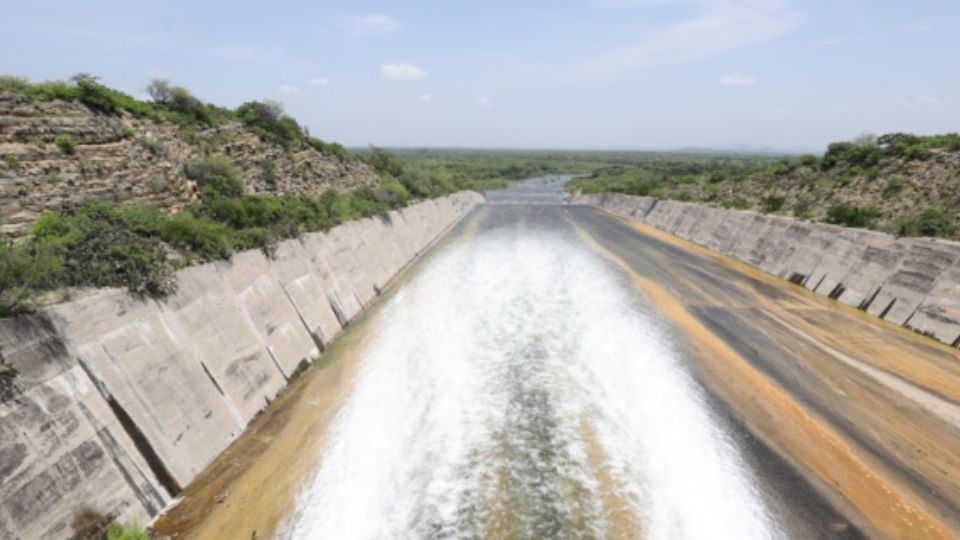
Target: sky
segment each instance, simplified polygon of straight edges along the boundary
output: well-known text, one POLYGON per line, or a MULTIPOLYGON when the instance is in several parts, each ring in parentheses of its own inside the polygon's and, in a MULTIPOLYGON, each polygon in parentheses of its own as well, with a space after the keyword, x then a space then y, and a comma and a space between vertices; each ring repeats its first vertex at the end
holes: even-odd
POLYGON ((480 2, 449 0, 375 2, 276 0, 271 2, 182 0, 2 0, 0 27, 0 72, 40 80, 66 78, 79 71, 100 76, 105 84, 140 97, 151 78, 164 78, 186 87, 203 100, 232 108, 248 100, 276 99, 316 137, 353 146, 597 149, 764 148, 781 151, 822 151, 829 142, 850 139, 862 133, 909 132, 927 134, 960 131, 960 2, 953 0, 487 0, 480 2))

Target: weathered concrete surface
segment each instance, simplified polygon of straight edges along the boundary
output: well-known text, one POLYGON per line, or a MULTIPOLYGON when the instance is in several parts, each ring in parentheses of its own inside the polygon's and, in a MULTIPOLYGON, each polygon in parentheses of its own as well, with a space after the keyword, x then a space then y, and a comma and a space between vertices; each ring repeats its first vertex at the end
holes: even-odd
POLYGON ((271 258, 256 250, 237 254, 229 261, 191 267, 177 273, 178 292, 162 301, 135 298, 118 289, 103 290, 82 299, 53 306, 34 316, 0 320, 0 356, 19 372, 0 403, 0 538, 69 538, 74 513, 84 505, 111 518, 146 523, 245 429, 252 419, 281 391, 302 360, 312 360, 417 255, 484 198, 477 193, 460 193, 280 243, 271 258))
POLYGON ((42 315, 0 320, 0 340, 3 356, 20 374, 15 380, 16 396, 0 403, 0 538, 62 538, 70 535, 73 512, 82 505, 88 505, 107 515, 142 521, 150 518, 169 501, 170 495, 157 479, 120 423, 104 395, 77 360, 76 352, 63 339, 49 315, 42 315))
POLYGON ((637 220, 723 254, 728 255, 775 275, 891 322, 928 335, 944 343, 956 346, 960 338, 960 244, 924 238, 897 238, 885 233, 801 221, 785 217, 707 207, 695 204, 615 194, 577 195, 571 202, 597 206, 619 215, 637 220))

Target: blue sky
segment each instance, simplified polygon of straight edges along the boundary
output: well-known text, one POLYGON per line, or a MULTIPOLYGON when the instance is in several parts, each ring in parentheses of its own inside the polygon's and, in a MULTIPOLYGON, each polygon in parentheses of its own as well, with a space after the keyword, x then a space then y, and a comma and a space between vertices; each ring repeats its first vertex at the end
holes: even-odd
POLYGON ((139 96, 150 78, 161 77, 190 88, 201 99, 230 107, 252 99, 277 99, 316 136, 350 145, 481 147, 660 149, 692 146, 726 148, 742 145, 797 151, 821 151, 829 141, 848 139, 862 133, 898 131, 936 133, 960 130, 960 2, 953 0, 557 0, 552 2, 519 0, 387 2, 341 1, 118 1, 4 0, 0 28, 0 72, 41 80, 85 72, 100 75, 106 84, 139 96))

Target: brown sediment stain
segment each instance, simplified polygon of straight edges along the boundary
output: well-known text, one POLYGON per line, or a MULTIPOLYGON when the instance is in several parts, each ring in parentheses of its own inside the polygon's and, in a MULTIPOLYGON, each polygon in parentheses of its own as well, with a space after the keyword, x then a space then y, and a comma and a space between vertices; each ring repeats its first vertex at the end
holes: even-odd
POLYGON ((340 339, 328 354, 327 366, 306 373, 248 427, 247 431, 210 465, 183 493, 183 501, 171 511, 158 519, 153 527, 160 533, 181 538, 249 538, 255 533, 256 538, 272 538, 295 508, 295 498, 311 475, 324 434, 353 378, 363 344, 359 332, 353 331, 340 339))
POLYGON ((644 530, 641 522, 628 501, 621 495, 622 485, 611 474, 606 456, 596 437, 596 432, 584 415, 581 419, 581 429, 582 439, 587 448, 587 456, 600 491, 599 495, 602 507, 604 521, 606 525, 606 537, 611 539, 624 538, 640 539, 644 537, 644 530))
MULTIPOLYGON (((286 388, 221 455, 216 458, 180 495, 182 501, 157 519, 152 526, 158 533, 175 538, 221 539, 273 538, 295 510, 295 499, 316 471, 325 434, 350 388, 364 351, 372 336, 368 328, 374 325, 384 305, 431 255, 419 257, 390 282, 388 292, 379 298, 335 340, 317 363, 286 388)), ((468 224, 461 233, 447 241, 450 246, 459 246, 477 231, 477 219, 468 224)))
POLYGON ((800 326, 826 344, 846 354, 856 356, 865 349, 875 353, 860 359, 960 405, 960 353, 949 346, 919 335, 912 331, 779 278, 743 262, 713 251, 645 224, 606 213, 644 235, 661 242, 698 255, 736 271, 731 277, 743 281, 756 281, 776 288, 783 296, 776 305, 760 294, 753 294, 751 300, 780 311, 794 324, 800 326), (832 322, 840 320, 847 331, 843 333, 831 332, 832 322), (922 354, 902 355, 904 345, 920 350, 922 354))
POLYGON ((585 243, 623 270, 642 294, 686 336, 685 341, 706 384, 745 421, 748 429, 805 473, 809 479, 828 490, 827 496, 839 507, 855 511, 866 532, 896 538, 954 538, 948 526, 932 516, 915 497, 879 474, 858 455, 845 440, 826 424, 810 414, 783 389, 760 373, 725 342, 710 331, 669 291, 633 270, 625 261, 596 242, 588 233, 573 225, 585 243))

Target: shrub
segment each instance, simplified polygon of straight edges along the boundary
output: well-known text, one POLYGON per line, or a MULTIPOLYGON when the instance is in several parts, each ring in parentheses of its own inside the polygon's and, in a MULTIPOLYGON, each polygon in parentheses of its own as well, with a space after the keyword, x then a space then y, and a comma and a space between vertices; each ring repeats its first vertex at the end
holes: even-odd
POLYGON ((78 92, 76 88, 64 81, 48 81, 31 85, 22 91, 22 95, 43 101, 59 100, 68 101, 72 101, 78 98, 78 92))
POLYGON ((145 531, 137 525, 129 524, 124 525, 114 522, 107 529, 106 536, 106 540, 149 540, 149 537, 145 531))
POLYGON ((409 192, 401 183, 393 181, 382 182, 379 187, 376 196, 388 206, 393 209, 402 207, 406 205, 410 197, 409 192))
POLYGON ((760 204, 761 212, 772 213, 781 210, 785 202, 785 197, 779 196, 768 196, 762 198, 760 204))
POLYGON ((902 181, 895 179, 888 181, 888 185, 884 189, 881 196, 885 199, 892 197, 900 193, 905 187, 902 181))
POLYGON ((338 143, 328 143, 316 138, 310 137, 306 137, 306 143, 316 150, 320 152, 332 155, 343 161, 347 161, 357 159, 357 156, 353 155, 344 147, 338 143))
POLYGON ((55 138, 54 143, 66 154, 71 155, 75 153, 76 145, 75 141, 70 136, 65 134, 61 134, 55 138))
POLYGON ((29 278, 32 274, 31 262, 24 249, 15 246, 9 239, 4 238, 0 240, 0 316, 8 316, 21 308, 22 303, 30 292, 29 278))
POLYGON ((817 162, 817 157, 811 154, 805 154, 799 157, 799 161, 800 165, 810 167, 816 166, 817 162))
POLYGON ((305 134, 297 122, 292 118, 284 114, 282 105, 274 101, 267 101, 261 102, 253 101, 242 104, 236 111, 237 117, 255 132, 262 139, 276 142, 284 146, 288 146, 304 138, 305 134))
POLYGON ((29 89, 30 85, 29 80, 23 77, 0 75, 0 93, 7 93, 22 94, 29 89))
POLYGON ((271 187, 275 187, 277 183, 276 165, 273 159, 269 158, 266 158, 260 162, 260 166, 264 181, 271 187))
POLYGON ((827 220, 829 223, 838 224, 849 227, 869 227, 872 223, 880 214, 879 208, 871 207, 863 207, 852 205, 840 204, 830 207, 827 211, 827 220))
POLYGON ((813 213, 814 203, 812 200, 804 198, 799 200, 794 204, 793 213, 796 217, 803 219, 807 219, 811 217, 813 213))
POLYGON ((708 182, 712 184, 720 183, 726 178, 723 172, 719 171, 713 171, 708 178, 708 182))
POLYGON ((794 165, 790 162, 786 160, 783 160, 771 169, 774 175, 783 176, 790 174, 794 169, 794 165))
POLYGON ((15 156, 8 154, 4 154, 2 158, 9 168, 14 169, 18 168, 20 164, 19 159, 15 156))
POLYGON ((101 202, 87 201, 78 209, 65 215, 46 213, 33 226, 34 243, 40 250, 48 250, 63 263, 64 285, 108 287, 113 286, 126 286, 132 293, 161 296, 172 290, 172 269, 168 263, 165 251, 156 238, 142 236, 132 227, 130 215, 118 209, 116 205, 101 202))
POLYGON ((957 233, 958 229, 955 217, 940 207, 930 207, 912 216, 897 221, 894 226, 897 236, 954 237, 957 233))
POLYGON ((231 233, 227 226, 213 221, 209 219, 195 216, 189 212, 180 212, 172 216, 162 223, 160 230, 161 238, 172 245, 205 260, 211 260, 229 257, 233 250, 233 243, 231 239, 231 233))
POLYGON ((197 182, 206 197, 238 197, 243 194, 244 185, 241 172, 229 159, 222 157, 211 157, 185 165, 184 171, 187 177, 197 182))
POLYGON ((379 173, 397 178, 403 176, 404 171, 402 162, 393 154, 383 148, 375 147, 371 147, 371 153, 368 159, 368 163, 379 173))
POLYGON ((210 109, 194 96, 190 91, 183 87, 170 85, 168 81, 163 79, 154 79, 148 85, 146 89, 153 102, 177 114, 170 115, 170 119, 182 124, 197 122, 205 124, 213 124, 214 116, 210 109))

